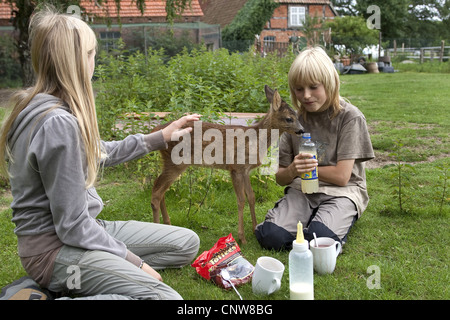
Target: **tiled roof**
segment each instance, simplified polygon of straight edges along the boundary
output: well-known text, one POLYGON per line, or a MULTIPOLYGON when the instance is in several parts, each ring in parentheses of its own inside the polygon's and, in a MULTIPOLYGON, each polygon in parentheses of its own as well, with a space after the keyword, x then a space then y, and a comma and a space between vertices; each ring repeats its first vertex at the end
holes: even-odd
POLYGON ((243 7, 247 0, 200 0, 201 7, 203 11, 204 15, 201 20, 206 23, 213 24, 220 24, 222 28, 229 24, 235 17, 239 10, 243 7))
MULTIPOLYGON (((165 7, 166 1, 159 1, 151 0, 145 1, 146 4, 143 16, 137 7, 135 0, 124 0, 120 2, 120 18, 141 17, 141 16, 150 17, 166 17, 165 7)), ((101 16, 106 16, 105 12, 109 12, 109 17, 113 18, 118 16, 115 1, 109 1, 101 6, 97 5, 95 0, 87 1, 86 0, 81 2, 81 6, 85 9, 86 13, 101 16)), ((201 8, 198 0, 191 0, 191 6, 186 8, 182 16, 186 17, 197 16, 203 16, 203 12, 201 8)), ((11 8, 9 4, 0 1, 0 19, 11 19, 11 8)))
MULTIPOLYGON (((81 1, 81 6, 85 8, 86 13, 101 16, 103 16, 107 11, 110 17, 118 17, 116 4, 112 1, 105 3, 101 6, 97 5, 94 1, 81 1)), ((165 9, 166 1, 159 1, 151 0, 149 1, 145 1, 145 7, 143 16, 147 17, 165 17, 166 13, 165 9)), ((126 0, 124 1, 120 1, 120 17, 125 18, 142 16, 141 12, 136 5, 136 2, 132 0, 126 0)), ((186 8, 183 13, 183 16, 204 16, 198 0, 191 0, 191 6, 186 8)))
POLYGON ((0 2, 0 19, 10 19, 11 17, 11 12, 12 10, 10 5, 6 3, 0 2))

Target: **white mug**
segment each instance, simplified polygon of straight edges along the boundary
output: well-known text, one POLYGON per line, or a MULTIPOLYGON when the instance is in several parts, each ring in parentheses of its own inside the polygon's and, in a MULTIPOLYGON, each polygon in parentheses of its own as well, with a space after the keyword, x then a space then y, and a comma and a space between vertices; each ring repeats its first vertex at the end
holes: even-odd
POLYGON ((283 264, 278 260, 271 257, 265 256, 258 258, 252 278, 252 289, 254 294, 261 295, 269 295, 273 293, 279 289, 281 285, 281 281, 283 273, 285 268, 283 264))
POLYGON ((331 238, 323 237, 318 237, 317 240, 317 247, 316 244, 316 240, 314 239, 310 241, 310 249, 313 255, 313 262, 314 270, 319 274, 330 274, 334 271, 336 264, 336 259, 342 248, 341 243, 331 238))

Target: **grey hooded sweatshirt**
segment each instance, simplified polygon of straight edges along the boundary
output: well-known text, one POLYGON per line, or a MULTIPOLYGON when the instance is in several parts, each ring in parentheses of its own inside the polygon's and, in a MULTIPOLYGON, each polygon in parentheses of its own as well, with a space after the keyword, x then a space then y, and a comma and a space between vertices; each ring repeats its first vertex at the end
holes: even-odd
MULTIPOLYGON (((18 116, 9 132, 8 142, 13 156, 9 163, 11 189, 13 198, 11 206, 13 213, 12 221, 16 224, 15 233, 18 238, 18 251, 25 269, 29 266, 32 270, 25 270, 43 277, 43 270, 35 270, 37 264, 29 263, 33 257, 46 257, 44 265, 37 263, 39 269, 51 270, 55 255, 46 255, 47 252, 53 252, 64 244, 90 250, 103 250, 119 256, 135 264, 140 264, 140 258, 128 251, 125 244, 109 235, 96 219, 103 208, 103 203, 94 187, 86 189, 85 185, 86 169, 86 159, 78 122, 61 100, 53 96, 39 93, 18 116)), ((121 141, 103 142, 107 155, 103 165, 110 166, 142 157, 152 150, 165 149, 167 146, 160 131, 147 135, 131 135, 121 141)))

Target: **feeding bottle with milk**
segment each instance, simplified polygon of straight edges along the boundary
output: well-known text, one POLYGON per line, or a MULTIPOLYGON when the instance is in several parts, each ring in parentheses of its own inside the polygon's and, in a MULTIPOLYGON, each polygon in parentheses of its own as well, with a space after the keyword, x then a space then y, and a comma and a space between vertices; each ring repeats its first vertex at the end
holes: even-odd
MULTIPOLYGON (((319 188, 317 169, 314 169, 313 171, 301 174, 301 187, 303 193, 314 193, 318 192, 319 188)), ((304 133, 302 136, 302 141, 300 146, 299 153, 307 153, 312 154, 314 159, 317 159, 317 152, 315 144, 311 139, 310 133, 304 133)))
POLYGON ((293 242, 293 247, 289 255, 289 272, 290 294, 290 300, 314 300, 313 271, 313 256, 308 247, 308 242, 304 239, 301 221, 297 226, 297 238, 293 242))

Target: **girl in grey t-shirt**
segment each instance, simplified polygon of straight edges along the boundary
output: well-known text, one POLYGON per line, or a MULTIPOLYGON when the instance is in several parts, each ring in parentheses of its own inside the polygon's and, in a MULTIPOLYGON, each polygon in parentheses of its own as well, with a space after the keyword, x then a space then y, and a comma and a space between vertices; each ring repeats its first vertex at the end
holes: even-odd
POLYGON ((310 133, 318 148, 318 159, 312 159, 310 154, 299 153, 300 137, 295 135, 283 134, 280 140, 279 169, 275 177, 279 185, 286 186, 285 194, 266 215, 265 221, 257 226, 255 235, 262 246, 269 249, 289 249, 296 235, 298 221, 302 222, 305 239, 311 240, 315 231, 317 237, 330 237, 345 244, 350 228, 367 206, 369 200, 366 187, 365 167, 364 162, 373 158, 374 154, 364 115, 355 107, 341 98, 339 92, 339 77, 330 58, 322 48, 308 48, 301 52, 294 61, 289 72, 289 81, 292 103, 299 113, 299 119, 305 131, 310 133), (301 190, 300 174, 313 170, 317 168, 319 180, 319 192, 305 195, 301 190))

